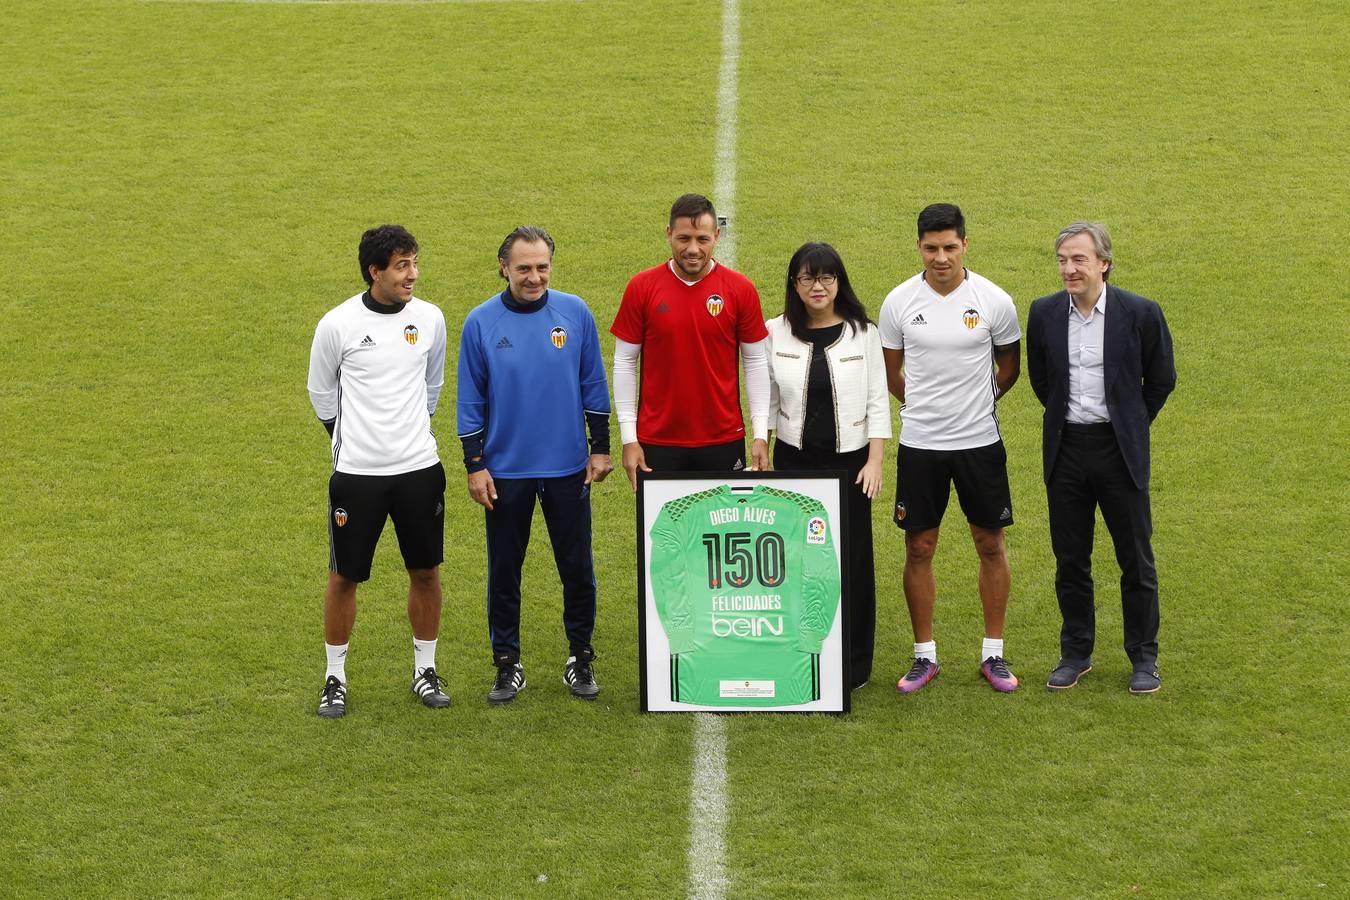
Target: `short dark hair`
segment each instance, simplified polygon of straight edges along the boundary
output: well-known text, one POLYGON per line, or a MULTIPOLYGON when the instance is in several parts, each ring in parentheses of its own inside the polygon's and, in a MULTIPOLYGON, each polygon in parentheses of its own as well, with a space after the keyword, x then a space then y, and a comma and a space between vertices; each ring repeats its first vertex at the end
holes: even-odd
POLYGON ((803 268, 810 275, 834 274, 837 279, 837 292, 835 300, 835 311, 847 322, 854 333, 872 323, 866 310, 851 286, 842 258, 832 246, 826 243, 812 242, 803 245, 794 253, 788 265, 784 316, 794 336, 803 341, 808 340, 809 315, 796 289, 795 278, 803 268))
MULTIPOLYGON (((546 244, 548 248, 550 259, 552 258, 555 248, 555 242, 545 230, 537 226, 527 225, 521 225, 508 234, 500 246, 498 253, 498 262, 504 264, 508 261, 512 247, 517 241, 522 240, 528 243, 542 242, 546 244)), ((505 279, 505 274, 499 269, 499 274, 505 279)))
POLYGON ((918 238, 922 239, 925 233, 938 232, 954 229, 962 240, 966 237, 965 219, 960 208, 953 204, 945 203, 935 203, 924 208, 918 216, 917 225, 918 238))
POLYGON ((678 219, 688 218, 697 223, 700 218, 705 215, 712 216, 715 226, 717 219, 716 212, 713 204, 710 199, 703 195, 694 193, 687 193, 678 198, 671 207, 669 225, 673 226, 678 219))
POLYGON ((362 277, 368 286, 374 284, 368 268, 373 265, 379 270, 387 268, 394 253, 418 253, 419 249, 416 239, 402 225, 386 224, 368 230, 363 234, 359 247, 358 254, 362 277))

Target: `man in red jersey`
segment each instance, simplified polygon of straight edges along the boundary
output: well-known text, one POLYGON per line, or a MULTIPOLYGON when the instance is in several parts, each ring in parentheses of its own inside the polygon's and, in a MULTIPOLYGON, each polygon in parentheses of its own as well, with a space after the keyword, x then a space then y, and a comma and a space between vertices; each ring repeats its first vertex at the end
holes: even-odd
POLYGON ((629 281, 611 331, 617 339, 614 360, 614 393, 623 446, 621 459, 635 492, 638 471, 713 471, 745 468, 745 433, 740 404, 738 356, 743 360, 753 433, 751 468, 769 470, 768 438, 769 376, 763 341, 767 336, 758 292, 749 279, 712 259, 720 231, 712 202, 700 194, 685 194, 673 204, 666 236, 673 255, 666 262, 638 273, 629 281), (641 357, 641 388, 639 397, 638 362, 641 357))

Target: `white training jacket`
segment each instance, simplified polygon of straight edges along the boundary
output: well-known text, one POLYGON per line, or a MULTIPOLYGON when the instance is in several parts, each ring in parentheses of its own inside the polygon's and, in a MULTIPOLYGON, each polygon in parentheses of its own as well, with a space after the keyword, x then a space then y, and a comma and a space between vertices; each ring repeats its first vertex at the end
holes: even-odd
MULTIPOLYGON (((864 447, 871 438, 891 439, 893 433, 888 391, 880 334, 874 325, 854 333, 852 327, 846 323, 839 338, 825 350, 835 400, 836 452, 848 452, 864 447)), ((800 449, 805 415, 807 384, 813 346, 796 338, 784 318, 780 316, 766 322, 768 337, 765 341, 770 363, 770 428, 777 432, 778 439, 800 449)))

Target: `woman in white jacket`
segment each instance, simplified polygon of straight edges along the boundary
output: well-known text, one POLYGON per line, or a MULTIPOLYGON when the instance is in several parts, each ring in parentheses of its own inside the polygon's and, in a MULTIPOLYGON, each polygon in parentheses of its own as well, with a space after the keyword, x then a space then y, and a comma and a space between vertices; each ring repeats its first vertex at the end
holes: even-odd
POLYGON ((797 250, 788 265, 784 314, 767 322, 771 383, 769 428, 777 434, 772 459, 775 470, 846 470, 856 489, 849 495, 849 595, 852 688, 863 686, 871 674, 875 625, 875 591, 871 504, 882 484, 884 442, 892 436, 891 415, 880 335, 852 288, 840 255, 827 243, 807 243, 797 250))

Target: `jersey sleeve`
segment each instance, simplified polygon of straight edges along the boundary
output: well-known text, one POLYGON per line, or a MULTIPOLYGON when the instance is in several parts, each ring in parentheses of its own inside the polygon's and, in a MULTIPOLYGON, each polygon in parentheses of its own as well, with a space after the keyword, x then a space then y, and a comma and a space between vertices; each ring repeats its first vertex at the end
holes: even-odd
POLYGON ((990 312, 990 334, 994 346, 1006 346, 1020 340, 1021 336, 1015 305, 1010 295, 1000 289, 996 291, 990 312))
POLYGON ((665 631, 672 655, 695 650, 693 612, 693 606, 686 589, 683 533, 689 518, 676 516, 677 500, 664 505, 651 530, 652 551, 650 567, 651 586, 657 612, 665 631))
POLYGON ((580 363, 580 379, 583 410, 590 413, 601 413, 608 417, 611 410, 608 387, 600 345, 598 331, 593 315, 583 308, 582 313, 584 339, 580 363))
POLYGON ((318 323, 311 348, 307 384, 312 406, 321 421, 332 421, 339 413, 339 371, 341 363, 341 340, 338 328, 331 316, 326 316, 318 323))
POLYGON ((761 300, 756 287, 748 278, 745 278, 737 307, 737 340, 741 343, 755 343, 764 339, 767 335, 762 309, 761 300))
POLYGON ((833 535, 834 529, 823 506, 817 501, 812 501, 807 508, 801 546, 803 607, 799 637, 799 647, 802 651, 816 654, 820 653, 822 644, 832 628, 838 605, 840 588, 839 566, 835 553, 833 535))
POLYGON ((633 344, 643 344, 646 332, 646 292, 643 288, 640 275, 631 278, 625 289, 620 306, 610 330, 615 337, 633 344))
POLYGON ((445 376, 445 358, 447 350, 447 333, 443 313, 437 308, 437 327, 435 331, 432 346, 428 354, 426 373, 428 416, 434 416, 443 387, 445 376))
POLYGON ((900 298, 893 292, 883 303, 879 317, 878 327, 882 345, 885 349, 904 350, 904 339, 903 330, 900 323, 900 298))
POLYGON ((485 429, 488 412, 487 406, 488 374, 479 333, 478 320, 471 314, 466 319, 462 330, 457 368, 457 433, 460 438, 480 433, 485 429))

